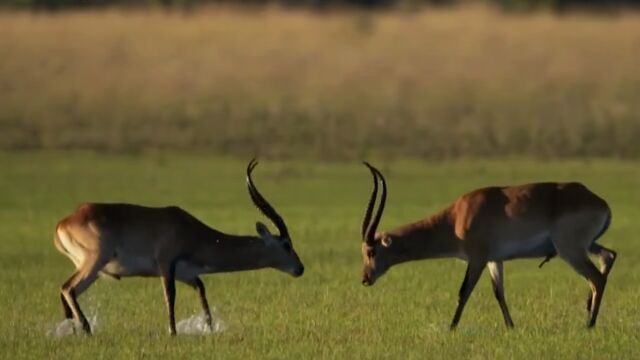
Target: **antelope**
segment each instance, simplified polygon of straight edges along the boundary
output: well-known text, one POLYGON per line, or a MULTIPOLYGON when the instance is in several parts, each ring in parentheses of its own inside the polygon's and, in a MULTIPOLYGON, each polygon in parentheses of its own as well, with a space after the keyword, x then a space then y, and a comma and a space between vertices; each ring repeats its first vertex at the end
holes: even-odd
POLYGON ((364 161, 372 174, 374 184, 362 225, 363 285, 370 286, 394 265, 410 261, 434 258, 458 258, 467 262, 467 268, 458 296, 458 302, 450 327, 451 331, 456 329, 465 306, 485 267, 489 269, 493 291, 499 305, 507 328, 513 328, 514 324, 509 312, 504 294, 503 276, 503 262, 510 259, 545 257, 539 267, 557 255, 566 262, 579 274, 587 279, 591 288, 587 301, 587 311, 589 315, 587 325, 590 329, 595 325, 609 273, 616 258, 616 252, 596 243, 608 228, 611 220, 611 211, 607 203, 582 184, 577 182, 561 183, 550 182, 500 187, 496 186, 483 188, 464 194, 447 207, 431 216, 386 232, 376 232, 384 209, 387 195, 386 181, 380 171, 364 161), (378 191, 378 182, 383 187, 377 212, 372 219, 378 191), (590 255, 595 256, 600 264, 599 270, 590 260, 590 255))
POLYGON ((169 319, 169 331, 172 336, 176 334, 174 311, 176 280, 188 285, 198 292, 208 327, 212 329, 212 320, 204 285, 199 276, 203 274, 273 268, 297 277, 303 274, 304 266, 293 248, 289 232, 282 218, 255 187, 251 174, 258 163, 254 158, 249 164, 246 171, 246 180, 249 194, 256 207, 273 222, 279 231, 278 235, 272 234, 263 222, 255 223, 258 236, 227 234, 211 228, 184 210, 176 206, 162 207, 150 207, 128 204, 88 203, 82 205, 70 215, 61 220, 56 226, 54 240, 55 247, 75 264, 76 270, 61 287, 60 296, 66 319, 74 319, 87 334, 91 334, 91 328, 76 299, 101 275, 117 279, 133 276, 161 277, 169 319))

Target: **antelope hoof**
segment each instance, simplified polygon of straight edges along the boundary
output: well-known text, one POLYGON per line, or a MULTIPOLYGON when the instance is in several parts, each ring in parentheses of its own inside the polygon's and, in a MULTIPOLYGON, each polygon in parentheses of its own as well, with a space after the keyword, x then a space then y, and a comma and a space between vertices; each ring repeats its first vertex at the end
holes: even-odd
POLYGON ((514 323, 512 322, 510 322, 506 324, 506 327, 510 330, 514 329, 514 323))
POLYGON ((90 326, 88 322, 89 321, 84 320, 82 323, 82 327, 83 331, 86 335, 92 335, 91 327, 90 326))

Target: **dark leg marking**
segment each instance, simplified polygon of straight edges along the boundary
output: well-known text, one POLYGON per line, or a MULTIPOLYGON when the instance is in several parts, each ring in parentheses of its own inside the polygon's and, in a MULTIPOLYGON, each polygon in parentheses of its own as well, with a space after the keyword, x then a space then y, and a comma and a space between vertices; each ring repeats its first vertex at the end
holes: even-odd
POLYGON ((169 326, 169 331, 171 336, 176 336, 175 315, 174 311, 175 305, 175 298, 176 294, 175 287, 175 264, 172 264, 169 269, 163 272, 161 276, 165 298, 165 302, 168 310, 169 326))
POLYGON ((486 262, 477 262, 475 263, 469 262, 465 275, 463 282, 460 289, 459 294, 458 304, 452 321, 450 327, 451 330, 455 330, 460 320, 463 311, 467 301, 479 279, 486 264, 486 262))

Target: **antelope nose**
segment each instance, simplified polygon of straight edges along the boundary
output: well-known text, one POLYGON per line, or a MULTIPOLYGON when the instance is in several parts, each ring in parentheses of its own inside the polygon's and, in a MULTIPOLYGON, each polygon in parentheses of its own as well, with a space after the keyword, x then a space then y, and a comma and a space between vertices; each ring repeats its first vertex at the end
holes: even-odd
POLYGON ((369 280, 365 278, 362 281, 362 285, 366 286, 370 286, 371 285, 369 280))
POLYGON ((298 277, 303 275, 304 271, 304 266, 300 266, 295 273, 295 276, 298 277))

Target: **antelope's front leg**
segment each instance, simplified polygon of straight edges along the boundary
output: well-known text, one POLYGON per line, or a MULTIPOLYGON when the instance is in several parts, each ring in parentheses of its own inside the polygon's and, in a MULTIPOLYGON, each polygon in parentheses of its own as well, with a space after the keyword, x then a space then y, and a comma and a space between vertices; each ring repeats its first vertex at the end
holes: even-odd
POLYGON ((509 312, 504 293, 504 278, 503 265, 502 261, 496 261, 494 262, 489 262, 488 267, 490 272, 494 294, 498 302, 502 312, 504 318, 505 324, 508 328, 513 328, 514 324, 509 312))
POLYGON ((457 307, 452 321, 450 327, 451 330, 455 330, 458 324, 467 301, 479 279, 487 262, 485 261, 472 261, 470 260, 466 271, 464 279, 459 292, 459 298, 457 307))
POLYGON ((207 325, 210 331, 213 331, 212 322, 212 317, 209 306, 206 296, 206 291, 203 283, 200 278, 196 278, 196 287, 198 291, 202 307, 205 314, 207 325))
POLYGON ((212 317, 209 306, 206 296, 206 292, 203 281, 198 277, 193 278, 195 279, 188 280, 184 280, 177 279, 183 282, 198 291, 199 296, 202 308, 205 315, 206 322, 208 327, 210 331, 213 331, 212 322, 212 317))

